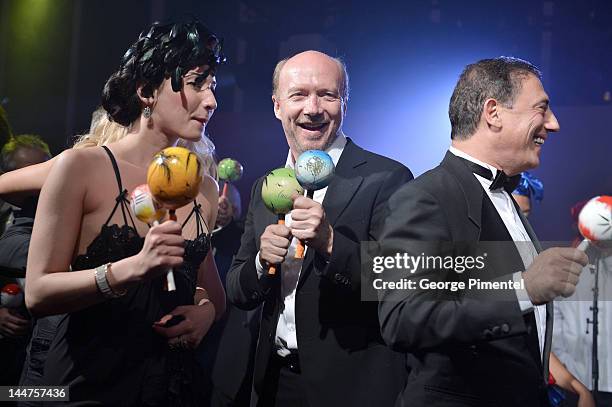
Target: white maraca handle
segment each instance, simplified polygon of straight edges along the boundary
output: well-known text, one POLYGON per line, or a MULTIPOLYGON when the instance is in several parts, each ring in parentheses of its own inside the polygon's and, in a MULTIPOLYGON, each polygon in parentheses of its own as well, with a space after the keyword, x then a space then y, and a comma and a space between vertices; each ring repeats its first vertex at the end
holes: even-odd
MULTIPOLYGON (((166 275, 167 291, 174 291, 176 290, 176 286, 174 277, 173 270, 172 268, 169 268, 166 275)), ((154 227, 155 226, 159 225, 159 221, 155 220, 153 223, 154 227)))
MULTIPOLYGON (((159 219, 164 218, 165 211, 156 204, 152 196, 149 188, 147 184, 143 184, 134 188, 134 189, 130 195, 130 205, 133 212, 138 219, 146 223, 151 223, 155 226, 159 225, 159 219)), ((167 273, 165 290, 170 291, 175 291, 176 287, 172 269, 171 267, 167 273)))

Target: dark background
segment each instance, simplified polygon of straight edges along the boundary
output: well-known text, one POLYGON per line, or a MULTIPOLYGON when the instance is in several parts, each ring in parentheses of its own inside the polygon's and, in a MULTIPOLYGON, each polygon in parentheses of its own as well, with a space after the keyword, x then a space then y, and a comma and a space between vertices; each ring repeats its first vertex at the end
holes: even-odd
POLYGON ((237 185, 246 201, 252 182, 267 170, 284 164, 287 148, 280 124, 274 117, 270 98, 272 70, 279 59, 305 49, 316 49, 344 58, 348 66, 352 90, 344 132, 364 147, 400 160, 418 174, 438 164, 449 144, 451 130, 446 111, 453 86, 464 65, 482 58, 504 55, 526 58, 540 67, 544 74, 543 81, 562 129, 547 140, 544 147, 541 167, 533 172, 545 182, 545 200, 533 209, 533 222, 543 240, 564 240, 573 237, 569 208, 577 202, 599 194, 612 194, 611 151, 612 93, 612 1, 465 1, 443 0, 411 1, 283 1, 107 0, 0 0, 0 95, 15 133, 36 133, 48 140, 55 154, 70 144, 73 135, 86 132, 106 78, 117 68, 122 55, 142 30, 154 21, 196 16, 224 38, 229 64, 219 71, 218 109, 208 129, 220 157, 232 156, 244 163, 245 175, 237 185))

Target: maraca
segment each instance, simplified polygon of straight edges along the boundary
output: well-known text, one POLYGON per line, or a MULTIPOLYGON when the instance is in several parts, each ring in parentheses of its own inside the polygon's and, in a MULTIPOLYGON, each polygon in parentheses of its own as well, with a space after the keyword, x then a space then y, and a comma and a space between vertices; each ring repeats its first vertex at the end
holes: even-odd
POLYGON ((225 158, 219 162, 218 169, 218 174, 220 180, 224 181, 224 185, 222 195, 226 197, 228 196, 229 188, 229 183, 234 182, 238 180, 242 177, 243 171, 243 166, 236 160, 229 158, 225 158))
MULTIPOLYGON (((293 169, 287 168, 279 168, 270 172, 265 178, 262 185, 262 199, 266 207, 278 216, 278 224, 285 224, 285 214, 291 211, 293 204, 293 196, 298 195, 303 195, 304 190, 297 180, 293 169)), ((276 272, 276 267, 272 265, 269 269, 268 273, 273 276, 276 272)))
POLYGON ((130 203, 132 211, 139 220, 148 224, 157 224, 166 216, 166 210, 154 201, 153 197, 147 184, 143 184, 136 187, 130 194, 130 203))
MULTIPOLYGON (((158 205, 154 200, 147 184, 141 184, 132 191, 130 195, 130 204, 132 211, 139 220, 148 224, 158 225, 160 220, 164 218, 166 214, 166 210, 158 205)), ((166 287, 168 291, 174 291, 176 287, 172 270, 171 268, 167 273, 166 280, 166 287)))
MULTIPOLYGON (((318 150, 307 150, 298 157, 295 164, 295 174, 297 179, 300 184, 307 192, 307 197, 312 199, 314 195, 314 191, 322 189, 328 186, 331 181, 335 170, 335 166, 332 159, 326 152, 318 150)), ((299 259, 303 258, 305 249, 303 242, 299 241, 294 258, 299 259)))
MULTIPOLYGON (((0 291, 0 306, 7 308, 15 309, 21 307, 24 301, 23 296, 23 292, 21 288, 18 284, 13 283, 9 283, 2 287, 0 291)), ((1 334, 0 338, 4 338, 1 334)))
MULTIPOLYGON (((196 154, 183 147, 168 147, 155 155, 148 169, 147 176, 147 184, 155 202, 161 207, 169 210, 169 219, 176 221, 175 210, 187 204, 195 199, 199 192, 202 179, 202 165, 196 154)), ((175 288, 171 269, 168 273, 168 290, 172 292, 175 288), (169 283, 172 278, 172 287, 169 283)))
POLYGON ((9 283, 2 287, 0 291, 0 306, 8 308, 17 308, 21 306, 23 302, 23 292, 21 288, 18 284, 13 283, 9 283))
POLYGON ((171 219, 175 210, 194 200, 199 192, 202 179, 202 166, 200 161, 196 154, 186 148, 180 147, 168 147, 155 155, 148 169, 147 176, 147 183, 154 199, 163 207, 170 210, 171 219))
POLYGON ((578 223, 578 228, 584 239, 579 245, 578 249, 584 251, 587 249, 590 242, 595 242, 612 241, 612 196, 607 196, 603 195, 595 197, 588 201, 579 214, 578 223))

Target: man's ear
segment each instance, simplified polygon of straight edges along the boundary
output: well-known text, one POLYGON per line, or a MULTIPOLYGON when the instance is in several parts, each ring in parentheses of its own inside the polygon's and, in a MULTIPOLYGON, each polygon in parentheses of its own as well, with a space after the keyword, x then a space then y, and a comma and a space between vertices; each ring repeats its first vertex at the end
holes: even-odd
POLYGON ((482 114, 482 117, 485 121, 489 127, 500 128, 502 127, 502 121, 500 108, 502 107, 500 103, 495 99, 490 98, 485 101, 482 114))
POLYGON ((279 120, 281 120, 280 109, 280 105, 276 95, 272 95, 273 106, 274 110, 275 117, 279 120))

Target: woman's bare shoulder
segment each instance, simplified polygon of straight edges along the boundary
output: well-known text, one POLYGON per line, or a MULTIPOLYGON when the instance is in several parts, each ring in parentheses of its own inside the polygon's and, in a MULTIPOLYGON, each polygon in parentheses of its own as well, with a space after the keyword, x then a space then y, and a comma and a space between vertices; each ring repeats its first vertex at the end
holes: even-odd
POLYGON ((207 208, 206 215, 209 221, 215 220, 218 206, 219 192, 219 188, 217 183, 215 179, 207 175, 204 175, 202 181, 200 191, 196 199, 198 203, 202 204, 203 207, 207 208))
POLYGON ((214 197, 212 196, 218 197, 219 189, 219 185, 215 179, 208 175, 203 175, 200 190, 200 195, 203 195, 205 197, 214 197))
POLYGON ((45 184, 59 185, 68 183, 76 188, 79 184, 89 190, 88 186, 97 184, 93 181, 99 181, 100 168, 103 168, 103 161, 106 155, 102 148, 94 147, 81 149, 70 149, 63 152, 57 156, 49 175, 45 184))
POLYGON ((92 166, 96 164, 107 156, 102 147, 88 147, 90 148, 71 149, 67 149, 57 156, 55 164, 63 163, 65 165, 75 166, 85 168, 92 166))

